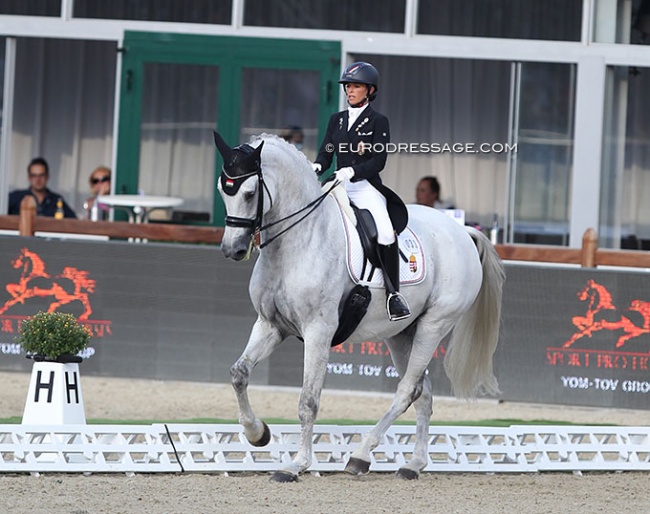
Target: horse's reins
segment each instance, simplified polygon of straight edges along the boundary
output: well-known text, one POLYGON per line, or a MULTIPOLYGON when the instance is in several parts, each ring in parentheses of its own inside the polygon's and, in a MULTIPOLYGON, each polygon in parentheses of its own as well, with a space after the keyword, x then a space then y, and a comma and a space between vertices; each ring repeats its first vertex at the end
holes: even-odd
POLYGON ((335 180, 331 187, 317 198, 297 211, 271 223, 262 226, 263 214, 263 189, 268 194, 272 208, 273 203, 273 199, 263 177, 261 166, 258 166, 256 170, 244 175, 240 175, 233 177, 228 175, 224 167, 222 170, 223 175, 230 180, 237 180, 241 181, 256 175, 258 176, 258 197, 256 218, 244 218, 233 216, 226 216, 224 225, 236 228, 248 228, 251 232, 251 238, 245 259, 248 258, 255 243, 256 236, 262 232, 292 218, 308 209, 307 213, 292 224, 259 245, 260 250, 267 246, 289 230, 297 225, 318 208, 325 198, 340 182, 335 180))

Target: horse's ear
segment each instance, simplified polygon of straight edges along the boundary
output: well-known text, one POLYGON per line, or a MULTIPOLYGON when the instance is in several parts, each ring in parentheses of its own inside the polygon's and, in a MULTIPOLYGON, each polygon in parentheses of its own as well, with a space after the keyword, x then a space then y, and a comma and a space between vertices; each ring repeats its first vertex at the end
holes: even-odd
POLYGON ((256 147, 252 154, 252 158, 253 156, 255 160, 259 160, 260 159, 261 151, 265 141, 263 139, 260 144, 256 147))
POLYGON ((232 150, 217 131, 214 131, 214 139, 216 146, 224 161, 224 162, 228 161, 228 157, 231 155, 232 150))

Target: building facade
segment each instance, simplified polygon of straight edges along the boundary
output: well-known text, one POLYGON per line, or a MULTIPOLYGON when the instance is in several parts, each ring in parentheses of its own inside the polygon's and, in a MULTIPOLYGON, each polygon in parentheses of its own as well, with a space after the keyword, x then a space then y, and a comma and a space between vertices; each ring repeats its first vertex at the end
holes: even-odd
POLYGON ((26 164, 39 154, 51 163, 50 185, 81 213, 91 171, 101 163, 114 169, 113 192, 171 195, 184 198, 184 211, 209 215, 210 223, 221 225, 225 213, 215 188, 220 166, 211 140, 215 127, 234 145, 262 132, 282 133, 292 126, 304 131, 303 152, 313 160, 330 113, 344 107, 337 80, 343 66, 358 59, 375 63, 381 76, 376 108, 389 116, 394 147, 382 176, 408 203, 415 200, 415 185, 421 176, 436 175, 442 186, 442 198, 465 210, 467 219, 488 227, 496 214, 505 242, 554 244, 579 247, 586 228, 597 228, 601 247, 650 248, 650 145, 650 49, 650 0, 396 0, 335 2, 323 0, 7 0, 0 3, 0 55, 4 55, 0 152, 0 212, 6 212, 8 191, 26 186, 26 164))

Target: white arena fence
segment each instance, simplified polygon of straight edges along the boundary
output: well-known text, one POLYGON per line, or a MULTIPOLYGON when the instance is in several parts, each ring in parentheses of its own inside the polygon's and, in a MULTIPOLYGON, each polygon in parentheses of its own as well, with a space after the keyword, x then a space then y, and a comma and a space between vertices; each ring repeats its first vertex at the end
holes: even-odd
MULTIPOLYGON (((272 441, 260 449, 247 443, 240 424, 155 424, 150 425, 0 425, 0 472, 155 473, 194 472, 209 473, 274 471, 291 460, 298 448, 300 425, 271 425, 272 441)), ((482 473, 564 471, 650 471, 650 427, 544 426, 543 425, 499 427, 431 426, 429 432, 429 462, 424 472, 478 472, 482 473)), ((340 472, 370 426, 315 425, 312 472, 340 472)), ((413 450, 415 426, 397 425, 392 427, 372 454, 370 472, 394 472, 408 460, 413 450)))

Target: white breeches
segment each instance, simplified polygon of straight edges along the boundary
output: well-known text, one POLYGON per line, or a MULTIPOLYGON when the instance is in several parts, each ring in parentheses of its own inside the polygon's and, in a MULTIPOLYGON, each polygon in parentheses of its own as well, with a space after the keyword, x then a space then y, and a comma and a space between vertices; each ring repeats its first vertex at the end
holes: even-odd
POLYGON ((346 182, 345 185, 347 193, 350 199, 358 208, 369 210, 373 217, 377 227, 378 237, 378 243, 382 245, 389 245, 396 241, 393 227, 387 211, 387 205, 386 198, 373 186, 366 180, 356 182, 346 182))

